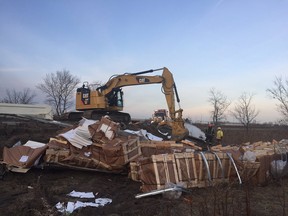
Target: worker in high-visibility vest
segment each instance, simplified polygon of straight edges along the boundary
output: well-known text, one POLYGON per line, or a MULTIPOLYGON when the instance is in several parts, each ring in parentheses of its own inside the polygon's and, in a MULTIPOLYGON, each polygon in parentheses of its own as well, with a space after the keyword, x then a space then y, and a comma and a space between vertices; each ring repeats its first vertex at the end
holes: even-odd
POLYGON ((216 136, 217 144, 221 144, 222 139, 223 137, 223 132, 220 126, 219 128, 218 126, 216 136))

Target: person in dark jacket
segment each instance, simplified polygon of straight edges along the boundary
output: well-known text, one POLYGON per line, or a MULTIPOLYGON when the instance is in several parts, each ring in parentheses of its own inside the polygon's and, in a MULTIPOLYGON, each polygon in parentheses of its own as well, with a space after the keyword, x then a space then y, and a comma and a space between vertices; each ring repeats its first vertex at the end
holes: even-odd
POLYGON ((211 124, 209 123, 207 128, 205 132, 206 140, 206 142, 210 145, 212 145, 212 143, 214 135, 215 131, 214 133, 214 128, 213 124, 211 124))

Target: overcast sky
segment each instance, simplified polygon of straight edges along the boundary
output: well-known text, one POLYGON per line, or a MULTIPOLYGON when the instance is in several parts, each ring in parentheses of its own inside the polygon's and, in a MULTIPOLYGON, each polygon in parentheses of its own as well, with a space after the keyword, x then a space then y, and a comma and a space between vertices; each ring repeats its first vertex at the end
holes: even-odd
MULTIPOLYGON (((40 94, 34 86, 40 83, 46 74, 65 69, 80 78, 82 82, 86 81, 91 82, 100 81, 104 83, 114 74, 131 73, 146 70, 167 67, 173 74, 178 90, 185 117, 189 117, 193 120, 209 121, 212 107, 208 102, 209 90, 213 87, 227 96, 234 103, 244 91, 255 94, 253 102, 260 113, 257 119, 260 122, 277 121, 280 117, 276 109, 276 101, 268 97, 266 89, 273 87, 273 81, 276 76, 288 77, 288 0, 151 0, 140 1, 122 0, 52 0, 48 1, 30 0, 0 0, 0 97, 8 89, 20 90, 28 87, 40 94)), ((124 87, 125 101, 125 112, 129 112, 135 118, 150 117, 154 109, 167 108, 164 96, 161 92, 161 84, 144 86, 124 87)), ((39 96, 37 100, 42 104, 45 99, 39 96)))

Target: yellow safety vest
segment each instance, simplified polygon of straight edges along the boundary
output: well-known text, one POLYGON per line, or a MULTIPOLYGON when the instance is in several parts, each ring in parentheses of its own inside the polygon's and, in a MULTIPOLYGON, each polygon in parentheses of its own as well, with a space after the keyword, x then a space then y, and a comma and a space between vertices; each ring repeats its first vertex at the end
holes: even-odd
POLYGON ((223 137, 223 131, 222 130, 218 130, 217 132, 216 139, 222 139, 223 137))

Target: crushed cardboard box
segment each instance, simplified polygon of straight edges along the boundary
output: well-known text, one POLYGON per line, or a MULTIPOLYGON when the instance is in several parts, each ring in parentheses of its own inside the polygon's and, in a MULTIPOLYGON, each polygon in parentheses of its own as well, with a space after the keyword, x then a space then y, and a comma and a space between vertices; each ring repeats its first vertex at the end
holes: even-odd
POLYGON ((25 173, 33 166, 34 166, 38 165, 40 157, 44 154, 45 150, 49 147, 46 144, 33 141, 28 141, 26 144, 22 145, 17 145, 11 148, 4 147, 3 152, 3 164, 6 164, 7 168, 12 171, 25 173))

